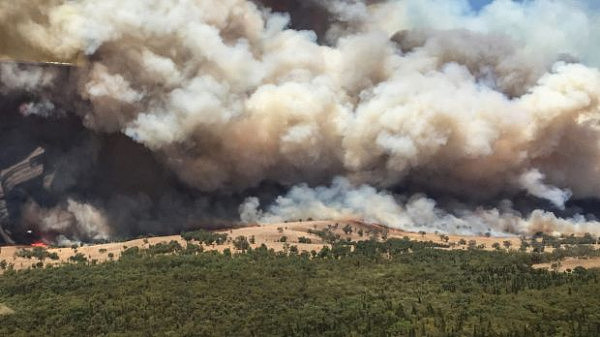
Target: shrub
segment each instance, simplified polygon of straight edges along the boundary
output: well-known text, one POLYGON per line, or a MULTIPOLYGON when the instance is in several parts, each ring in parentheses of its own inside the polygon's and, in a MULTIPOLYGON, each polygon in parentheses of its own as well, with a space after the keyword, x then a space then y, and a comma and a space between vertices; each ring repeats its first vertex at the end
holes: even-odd
POLYGON ((352 227, 350 226, 352 225, 346 224, 342 229, 345 234, 348 235, 352 233, 353 231, 352 227))
POLYGON ((246 249, 250 248, 250 244, 245 236, 237 236, 233 241, 233 245, 235 249, 243 251, 248 250, 246 249))
POLYGON ((299 243, 303 243, 308 244, 312 243, 312 240, 309 238, 302 236, 303 237, 299 237, 298 240, 299 243))
POLYGON ((69 257, 69 261, 77 263, 83 263, 87 262, 87 259, 84 254, 80 253, 78 253, 74 255, 69 257))
POLYGON ((203 252, 204 250, 203 246, 194 244, 192 243, 188 243, 186 249, 181 252, 181 254, 188 255, 195 255, 195 254, 203 252))
POLYGON ((227 241, 228 233, 218 233, 212 232, 205 230, 201 229, 195 231, 185 232, 180 235, 187 241, 193 240, 209 245, 216 243, 217 245, 221 245, 227 241))
POLYGON ((310 229, 309 228, 308 233, 317 235, 318 236, 324 241, 331 244, 339 240, 340 239, 340 235, 332 232, 331 229, 327 228, 328 229, 318 230, 314 230, 310 229))
POLYGON ((172 253, 177 252, 182 250, 184 248, 177 241, 173 240, 172 240, 168 243, 161 242, 154 245, 150 245, 147 251, 150 255, 163 254, 172 253))
POLYGON ((130 257, 137 256, 140 252, 140 251, 139 247, 136 246, 125 249, 121 254, 121 257, 130 257))
POLYGON ((54 252, 50 253, 44 248, 40 247, 35 247, 32 249, 23 249, 19 250, 16 254, 18 257, 29 258, 27 259, 36 258, 39 260, 42 260, 46 258, 49 258, 53 260, 57 260, 59 259, 58 255, 54 252))

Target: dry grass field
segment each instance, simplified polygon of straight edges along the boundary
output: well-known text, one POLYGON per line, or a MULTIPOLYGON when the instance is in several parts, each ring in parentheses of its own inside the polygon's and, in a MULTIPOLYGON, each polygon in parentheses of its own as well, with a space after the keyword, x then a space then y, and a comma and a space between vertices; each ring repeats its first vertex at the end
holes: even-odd
POLYGON ((562 272, 569 270, 572 270, 579 266, 587 269, 594 268, 600 268, 600 258, 584 258, 568 257, 559 262, 551 263, 546 263, 536 264, 532 266, 535 268, 541 268, 545 269, 556 270, 562 272))
MULTIPOLYGON (((228 234, 228 241, 221 245, 203 245, 204 250, 211 250, 222 251, 226 249, 234 250, 232 240, 239 236, 254 239, 251 245, 254 249, 262 244, 277 251, 281 251, 293 245, 297 247, 299 251, 318 251, 328 244, 313 232, 328 229, 333 233, 339 235, 342 239, 359 240, 364 240, 374 236, 392 238, 402 238, 406 237, 418 241, 430 241, 449 244, 451 249, 467 249, 469 244, 478 246, 485 250, 495 250, 494 245, 498 244, 504 250, 508 241, 510 249, 517 249, 520 245, 520 238, 515 236, 511 237, 466 236, 452 235, 445 236, 434 233, 409 232, 351 220, 343 221, 310 221, 260 225, 255 225, 218 231, 228 234), (310 243, 300 242, 300 238, 310 239, 310 243), (282 243, 282 237, 287 239, 282 243)), ((112 259, 118 259, 124 250, 131 247, 148 248, 159 243, 167 243, 174 240, 184 247, 188 244, 180 235, 169 235, 102 244, 86 245, 75 247, 47 248, 48 253, 55 253, 59 256, 55 261, 47 258, 43 261, 43 265, 69 263, 71 257, 81 253, 89 261, 102 262, 112 259)), ((34 249, 28 246, 5 246, 0 248, 0 261, 5 260, 7 264, 12 264, 14 269, 22 269, 32 267, 41 261, 17 256, 17 252, 23 249, 34 249)), ((587 268, 595 268, 600 267, 600 258, 583 259, 569 258, 553 266, 549 263, 535 265, 536 268, 556 269, 562 271, 580 266, 587 268)), ((552 248, 547 246, 546 251, 551 252, 552 248)))
MULTIPOLYGON (((451 234, 445 238, 439 234, 409 232, 351 220, 343 221, 315 221, 291 222, 275 224, 257 225, 218 231, 229 235, 226 243, 221 245, 203 245, 204 250, 215 250, 222 251, 228 248, 234 250, 232 240, 239 236, 244 236, 249 239, 253 238, 252 248, 258 247, 262 244, 277 251, 281 251, 293 245, 297 247, 299 251, 318 251, 327 244, 317 235, 308 232, 330 229, 332 233, 338 234, 342 239, 365 240, 372 236, 394 238, 408 237, 412 240, 440 242, 451 244, 451 249, 467 249, 468 244, 460 244, 461 240, 467 243, 474 240, 477 245, 484 245, 483 249, 492 250, 495 242, 503 247, 505 241, 509 241, 512 249, 518 248, 521 240, 517 237, 456 236, 451 234), (311 243, 300 243, 299 238, 309 238, 311 243), (285 242, 280 241, 285 236, 285 242)), ((122 251, 131 247, 147 248, 161 242, 167 243, 173 240, 178 241, 184 248, 188 243, 179 235, 172 235, 101 244, 85 245, 77 247, 47 248, 48 253, 55 253, 59 256, 57 260, 52 260, 47 258, 43 261, 43 265, 69 263, 69 258, 78 254, 83 254, 90 261, 102 262, 111 259, 118 259, 122 251)), ((29 268, 41 262, 34 258, 17 257, 17 252, 22 249, 33 249, 28 246, 6 246, 0 248, 0 261, 4 260, 16 269, 29 268)))

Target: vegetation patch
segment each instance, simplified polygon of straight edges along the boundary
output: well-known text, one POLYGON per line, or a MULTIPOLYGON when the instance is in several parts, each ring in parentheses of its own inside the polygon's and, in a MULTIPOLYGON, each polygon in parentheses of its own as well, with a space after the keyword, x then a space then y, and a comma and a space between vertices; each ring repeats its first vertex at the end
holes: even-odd
POLYGON ((54 252, 50 253, 44 248, 39 247, 35 247, 31 249, 20 249, 20 250, 16 252, 16 256, 30 259, 35 258, 39 260, 43 260, 47 258, 48 258, 52 260, 58 260, 59 256, 54 252))
POLYGON ((194 231, 184 232, 180 235, 187 241, 194 240, 204 244, 210 245, 214 244, 221 245, 227 241, 228 234, 224 233, 217 233, 205 230, 200 229, 194 231))
POLYGON ((531 268, 535 262, 555 258, 550 254, 513 251, 451 250, 438 249, 444 244, 403 239, 352 241, 338 240, 318 251, 301 251, 293 244, 281 253, 262 245, 254 250, 245 237, 235 237, 236 250, 205 251, 190 242, 185 249, 173 242, 154 245, 147 249, 129 247, 118 261, 95 264, 82 258, 76 263, 53 268, 37 268, 20 271, 8 270, 0 279, 0 300, 16 310, 12 315, 4 316, 0 329, 1 336, 55 335, 59 336, 383 336, 599 336, 600 328, 599 270, 578 268, 566 273, 531 268))

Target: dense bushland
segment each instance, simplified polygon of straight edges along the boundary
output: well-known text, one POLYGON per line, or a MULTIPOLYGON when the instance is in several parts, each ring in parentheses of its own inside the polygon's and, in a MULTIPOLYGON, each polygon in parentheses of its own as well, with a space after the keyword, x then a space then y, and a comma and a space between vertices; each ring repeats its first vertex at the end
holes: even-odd
POLYGON ((243 251, 203 252, 195 246, 185 249, 175 243, 161 244, 145 250, 131 249, 119 260, 95 265, 81 263, 52 268, 11 271, 0 277, 0 301, 15 310, 14 314, 1 317, 0 336, 363 336, 600 336, 600 298, 599 271, 580 268, 566 274, 532 269, 531 263, 551 258, 549 254, 473 250, 467 251, 439 249, 440 244, 394 239, 384 241, 339 242, 318 252, 300 252, 291 244, 285 252, 275 252, 264 246, 251 250, 244 244, 243 251))

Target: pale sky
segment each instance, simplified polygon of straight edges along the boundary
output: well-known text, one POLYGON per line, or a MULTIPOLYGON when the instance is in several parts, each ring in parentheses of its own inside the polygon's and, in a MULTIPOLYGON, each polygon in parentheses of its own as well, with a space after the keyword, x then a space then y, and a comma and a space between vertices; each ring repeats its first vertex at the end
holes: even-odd
MULTIPOLYGON (((492 0, 468 0, 472 7, 477 10, 481 9, 481 8, 490 3, 494 1, 492 0)), ((596 0, 582 0, 581 2, 585 3, 590 7, 596 9, 600 9, 600 1, 596 0)), ((563 0, 566 1, 570 1, 577 2, 576 0, 563 0)), ((527 0, 517 0, 515 1, 522 2, 527 0)))
POLYGON ((493 1, 491 0, 469 0, 469 1, 473 7, 473 8, 478 9, 479 9, 485 5, 493 1))

